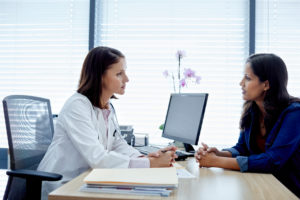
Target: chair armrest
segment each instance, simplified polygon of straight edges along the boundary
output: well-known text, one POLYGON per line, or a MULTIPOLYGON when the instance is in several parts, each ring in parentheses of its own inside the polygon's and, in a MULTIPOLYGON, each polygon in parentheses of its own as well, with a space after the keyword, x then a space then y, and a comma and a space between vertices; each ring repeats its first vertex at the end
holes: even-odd
POLYGON ((10 170, 12 171, 7 171, 6 174, 10 176, 22 178, 29 179, 33 179, 43 181, 56 181, 61 180, 62 176, 62 175, 54 173, 44 172, 45 171, 27 170, 10 170))

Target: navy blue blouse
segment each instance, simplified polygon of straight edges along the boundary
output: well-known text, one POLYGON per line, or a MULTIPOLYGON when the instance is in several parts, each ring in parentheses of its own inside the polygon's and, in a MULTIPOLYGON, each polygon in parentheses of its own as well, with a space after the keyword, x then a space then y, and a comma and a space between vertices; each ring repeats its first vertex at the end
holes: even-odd
POLYGON ((250 140, 252 125, 255 120, 254 114, 252 114, 252 123, 250 127, 244 131, 241 132, 238 142, 234 147, 227 149, 223 149, 231 152, 234 158, 235 156, 242 172, 256 172, 271 173, 300 198, 300 103, 292 103, 281 113, 276 123, 267 136, 265 146, 265 152, 257 154, 253 148, 254 145, 250 144, 256 140, 250 140))

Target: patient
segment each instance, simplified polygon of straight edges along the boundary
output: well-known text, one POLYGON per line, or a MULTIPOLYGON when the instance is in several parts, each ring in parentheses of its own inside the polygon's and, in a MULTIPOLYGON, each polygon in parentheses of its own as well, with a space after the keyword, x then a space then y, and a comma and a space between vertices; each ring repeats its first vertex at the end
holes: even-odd
POLYGON ((240 84, 242 88, 243 99, 245 100, 240 121, 240 136, 238 142, 234 147, 220 151, 214 147, 210 147, 202 142, 203 147, 199 148, 195 155, 200 167, 217 167, 235 170, 239 170, 243 172, 256 172, 271 173, 300 198, 300 99, 290 96, 287 91, 288 74, 285 64, 282 59, 273 54, 256 54, 249 57, 246 63, 244 76, 240 84))

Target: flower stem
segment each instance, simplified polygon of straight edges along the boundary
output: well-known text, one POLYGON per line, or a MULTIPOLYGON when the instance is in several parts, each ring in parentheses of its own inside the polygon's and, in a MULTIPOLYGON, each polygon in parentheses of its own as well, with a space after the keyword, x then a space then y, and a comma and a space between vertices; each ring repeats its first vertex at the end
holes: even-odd
POLYGON ((179 85, 178 86, 179 94, 181 91, 181 86, 179 82, 180 82, 181 78, 180 76, 181 72, 181 56, 178 56, 178 81, 179 85))
POLYGON ((172 73, 173 86, 174 92, 175 93, 176 93, 175 80, 174 74, 172 73))

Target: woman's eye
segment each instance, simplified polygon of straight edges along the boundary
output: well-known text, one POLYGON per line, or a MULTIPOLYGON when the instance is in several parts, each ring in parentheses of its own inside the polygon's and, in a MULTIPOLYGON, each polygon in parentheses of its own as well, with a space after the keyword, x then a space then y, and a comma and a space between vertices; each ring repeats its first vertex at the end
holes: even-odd
POLYGON ((121 76, 122 74, 122 72, 120 72, 116 74, 118 75, 116 76, 121 76))
POLYGON ((246 76, 245 77, 246 80, 251 80, 250 77, 246 76))

